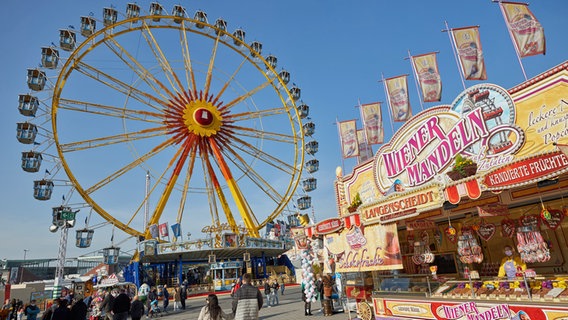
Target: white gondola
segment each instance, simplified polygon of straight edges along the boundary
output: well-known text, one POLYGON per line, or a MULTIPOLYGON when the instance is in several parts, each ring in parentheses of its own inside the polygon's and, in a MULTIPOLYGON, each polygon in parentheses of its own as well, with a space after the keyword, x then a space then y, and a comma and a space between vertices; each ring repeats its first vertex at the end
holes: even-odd
POLYGON ((155 16, 152 20, 155 22, 159 22, 160 20, 160 18, 156 16, 158 16, 163 15, 164 11, 164 9, 162 5, 156 2, 152 2, 150 6, 150 15, 155 16))
POLYGON ((299 210, 304 210, 310 208, 311 206, 311 197, 309 196, 303 196, 299 198, 298 198, 297 202, 299 210))
POLYGON ((311 155, 313 155, 318 152, 318 149, 319 145, 317 141, 313 140, 308 142, 307 142, 305 146, 306 152, 311 155))
POLYGON ((276 69, 277 65, 277 57, 276 57, 273 55, 268 55, 265 59, 267 63, 272 69, 276 69))
POLYGON ((312 177, 311 177, 302 181, 302 186, 304 191, 309 192, 315 190, 317 187, 317 179, 312 177))
POLYGON ((234 31, 233 35, 236 39, 233 41, 236 46, 241 46, 245 41, 245 31, 239 28, 234 31))
POLYGON ((308 117, 309 113, 309 106, 303 103, 301 103, 301 104, 297 106, 298 111, 301 119, 308 117))
POLYGON ((180 5, 174 5, 173 9, 172 10, 172 15, 175 17, 173 21, 178 24, 182 22, 183 18, 185 18, 185 9, 180 5))
POLYGON ((36 113, 39 106, 39 100, 34 96, 27 94, 21 94, 23 95, 19 95, 19 102, 18 109, 20 113, 21 114, 25 116, 34 117, 36 113))
POLYGON ((54 185, 54 184, 51 180, 41 179, 43 180, 38 180, 34 181, 34 197, 35 199, 44 201, 50 199, 53 191, 54 185))
POLYGON ((305 165, 306 169, 309 173, 313 173, 319 170, 319 160, 315 159, 310 159, 312 160, 307 161, 305 165))
POLYGON ((207 24, 208 24, 207 15, 204 11, 199 10, 195 12, 194 16, 194 20, 199 21, 195 23, 195 26, 200 29, 204 28, 206 23, 207 24))
POLYGON ((294 101, 296 101, 300 98, 301 94, 301 89, 295 85, 291 87, 289 91, 291 96, 294 101))
POLYGON ((315 132, 315 123, 311 122, 310 122, 303 124, 303 131, 305 136, 312 136, 315 132))
POLYGON ((140 6, 135 3, 128 3, 127 6, 126 13, 126 17, 130 19, 131 18, 136 18, 140 16, 140 6))
POLYGON ((21 166, 24 171, 29 172, 38 172, 41 165, 42 160, 42 156, 41 153, 33 151, 28 151, 30 152, 22 152, 21 162, 21 166))
POLYGON ((103 259, 103 263, 110 265, 114 265, 118 263, 118 260, 120 252, 120 248, 112 246, 102 249, 103 259))
POLYGON ((261 55, 262 51, 262 43, 261 43, 257 41, 253 41, 250 45, 251 49, 251 56, 256 57, 260 55, 261 55))
POLYGON ((28 69, 27 72, 27 82, 28 86, 31 90, 38 91, 42 91, 45 86, 47 79, 46 74, 42 70, 36 69, 28 69))
POLYGON ((61 29, 60 32, 60 46, 63 50, 67 51, 71 51, 74 50, 76 42, 76 35, 74 31, 65 29, 61 29))
POLYGON ((53 69, 57 68, 59 59, 59 51, 51 47, 43 47, 42 50, 41 64, 43 68, 53 69))
POLYGON ((109 26, 114 24, 117 22, 118 14, 116 9, 112 8, 103 8, 103 23, 105 26, 109 26))
POLYGON ((220 29, 219 30, 215 30, 215 34, 218 35, 219 35, 220 31, 218 31, 221 30, 226 32, 227 28, 227 23, 224 19, 220 18, 218 18, 215 22, 214 27, 218 29, 220 29))
POLYGON ((288 71, 284 70, 282 70, 279 74, 279 76, 284 84, 288 84, 290 80, 290 73, 288 71))
POLYGON ((23 123, 17 123, 17 139, 20 143, 27 144, 33 144, 37 135, 38 130, 36 125, 31 123, 25 122, 23 123))
POLYGON ((88 37, 92 35, 95 32, 96 28, 96 21, 95 19, 91 17, 84 16, 82 17, 81 18, 81 33, 84 37, 88 37))
POLYGON ((80 248, 86 248, 90 247, 94 233, 94 230, 85 228, 84 229, 76 230, 76 246, 80 248))

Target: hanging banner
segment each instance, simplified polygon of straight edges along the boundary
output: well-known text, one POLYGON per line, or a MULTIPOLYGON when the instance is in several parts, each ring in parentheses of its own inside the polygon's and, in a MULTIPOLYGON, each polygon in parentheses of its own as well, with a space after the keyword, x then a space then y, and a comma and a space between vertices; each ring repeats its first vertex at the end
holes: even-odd
POLYGON ((338 127, 339 125, 339 130, 340 140, 342 148, 342 154, 343 158, 355 157, 359 155, 359 151, 358 147, 356 130, 356 120, 350 120, 348 121, 339 122, 338 127))
POLYGON ((412 63, 419 82, 424 102, 430 102, 441 101, 442 85, 437 63, 436 54, 435 52, 414 56, 412 58, 412 63))
POLYGON ((359 163, 365 162, 373 157, 372 149, 370 145, 367 143, 364 130, 357 130, 357 137, 359 153, 359 163))
POLYGON ((407 81, 407 75, 403 75, 401 76, 395 77, 387 79, 384 81, 387 93, 387 96, 393 117, 393 121, 398 122, 403 122, 408 120, 412 115, 412 111, 410 106, 409 99, 407 81))
POLYGON ((474 26, 475 27, 468 27, 452 29, 451 32, 459 58, 462 74, 466 80, 485 80, 487 79, 482 50, 478 27, 474 26))
POLYGON ((371 145, 376 144, 380 144, 384 142, 384 134, 382 118, 381 105, 378 101, 377 103, 373 103, 360 105, 361 115, 362 113, 363 124, 368 144, 371 145))
POLYGON ((350 229, 345 229, 340 233, 329 234, 324 236, 324 245, 328 251, 336 257, 336 272, 355 272, 379 270, 389 270, 402 269, 402 259, 398 239, 397 228, 396 224, 383 225, 377 224, 370 226, 366 226, 363 233, 360 227, 354 227, 350 229))
POLYGON ((166 222, 159 225, 159 233, 161 238, 169 237, 168 224, 167 222, 166 222))
POLYGON ((181 227, 179 223, 174 223, 176 224, 171 225, 172 232, 174 237, 179 238, 181 235, 181 227))
POLYGON ((542 26, 529 9, 528 4, 512 2, 499 2, 503 11, 508 29, 515 43, 515 48, 519 57, 524 57, 541 54, 545 54, 546 50, 544 30, 542 26))
POLYGON ((157 224, 153 224, 148 227, 152 238, 158 238, 159 236, 158 226, 157 224))

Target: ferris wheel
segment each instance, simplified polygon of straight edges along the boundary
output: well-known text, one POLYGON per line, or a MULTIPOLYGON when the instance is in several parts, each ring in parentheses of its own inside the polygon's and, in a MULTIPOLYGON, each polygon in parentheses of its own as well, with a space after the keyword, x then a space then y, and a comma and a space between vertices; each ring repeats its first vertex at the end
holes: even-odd
POLYGON ((183 7, 175 5, 170 14, 160 3, 152 2, 146 12, 138 4, 128 3, 124 14, 113 8, 104 8, 102 17, 82 16, 78 29, 72 26, 59 30, 59 43, 41 48, 41 66, 27 70, 28 93, 19 95, 19 111, 27 120, 17 124, 17 139, 32 149, 21 153, 23 171, 44 176, 34 181, 34 198, 49 201, 57 188, 68 188, 109 223, 133 236, 151 238, 150 226, 164 222, 179 223, 182 228, 197 224, 219 225, 225 223, 234 231, 258 237, 260 229, 292 206, 299 211, 311 208, 311 198, 308 193, 316 188, 317 181, 311 174, 318 170, 319 163, 315 156, 319 145, 313 138, 315 124, 309 119, 309 106, 301 101, 301 89, 290 81, 290 72, 278 67, 276 55, 264 55, 261 41, 245 42, 245 30, 238 28, 230 33, 227 21, 220 18, 211 24, 205 11, 197 11, 191 18, 183 7))

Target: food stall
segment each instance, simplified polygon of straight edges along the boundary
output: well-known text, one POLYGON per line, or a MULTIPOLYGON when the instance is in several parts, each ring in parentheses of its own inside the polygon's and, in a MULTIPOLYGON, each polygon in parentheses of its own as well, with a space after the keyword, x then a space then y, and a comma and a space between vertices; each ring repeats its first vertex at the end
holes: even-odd
POLYGON ((568 314, 568 220, 564 220, 568 213, 568 94, 568 61, 528 81, 508 90, 492 84, 479 84, 465 90, 450 104, 433 107, 419 113, 405 123, 377 152, 374 158, 357 166, 346 176, 338 169, 335 185, 340 225, 319 235, 317 226, 308 226, 306 234, 322 237, 327 256, 325 269, 345 273, 347 296, 358 300, 358 311, 363 319, 399 318, 418 319, 554 319, 568 314))

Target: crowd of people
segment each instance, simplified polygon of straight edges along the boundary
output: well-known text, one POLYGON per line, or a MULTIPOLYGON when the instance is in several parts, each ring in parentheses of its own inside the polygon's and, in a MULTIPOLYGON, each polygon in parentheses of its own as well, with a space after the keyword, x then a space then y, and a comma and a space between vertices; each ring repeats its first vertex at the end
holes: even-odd
MULTIPOLYGON (((16 299, 6 301, 3 309, 9 309, 9 320, 34 320, 127 320, 129 316, 134 320, 140 320, 145 316, 149 318, 168 311, 170 296, 170 291, 173 303, 173 310, 182 310, 186 308, 187 289, 184 283, 169 291, 167 286, 140 288, 137 295, 129 294, 126 289, 98 290, 93 292, 91 296, 84 298, 80 295, 74 295, 72 291, 62 298, 54 299, 53 304, 47 308, 39 319, 40 309, 33 300, 27 305, 16 299), (159 306, 159 300, 162 300, 162 307, 159 306)), ((223 311, 219 305, 218 297, 214 294, 209 294, 206 300, 206 304, 200 309, 199 320, 258 320, 259 311, 263 306, 266 298, 266 307, 278 306, 279 302, 278 295, 284 295, 285 289, 285 284, 274 279, 268 279, 264 281, 264 295, 259 288, 251 284, 251 274, 244 274, 231 290, 232 302, 232 309, 228 312, 223 311)), ((332 298, 332 280, 328 276, 318 277, 316 283, 317 297, 321 300, 332 298)), ((311 315, 311 304, 307 300, 302 290, 302 297, 305 302, 305 315, 311 315)))

